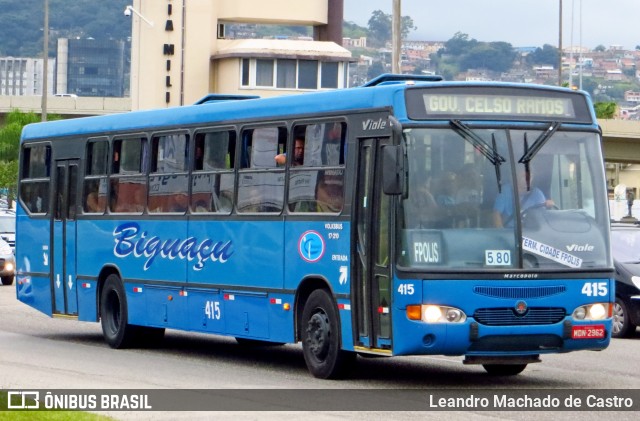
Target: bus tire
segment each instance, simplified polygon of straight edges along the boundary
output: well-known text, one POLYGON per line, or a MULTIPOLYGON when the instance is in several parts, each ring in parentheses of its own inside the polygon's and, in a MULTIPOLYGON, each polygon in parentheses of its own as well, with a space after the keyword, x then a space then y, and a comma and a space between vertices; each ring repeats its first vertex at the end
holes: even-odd
POLYGON ((13 284, 14 280, 14 276, 6 276, 1 278, 2 284, 2 285, 9 286, 13 284))
POLYGON ((511 376, 519 374, 527 367, 527 364, 483 364, 484 368, 488 374, 496 376, 511 376))
POLYGON ((312 375, 320 379, 338 378, 344 375, 349 364, 355 361, 356 354, 341 349, 340 328, 337 311, 332 299, 325 290, 320 289, 312 292, 307 301, 302 314, 301 334, 304 358, 307 366, 312 375))
POLYGON ((109 346, 116 349, 127 348, 133 345, 136 334, 135 326, 128 324, 128 310, 125 292, 123 284, 118 275, 112 274, 107 277, 101 293, 100 302, 101 325, 104 337, 109 346))

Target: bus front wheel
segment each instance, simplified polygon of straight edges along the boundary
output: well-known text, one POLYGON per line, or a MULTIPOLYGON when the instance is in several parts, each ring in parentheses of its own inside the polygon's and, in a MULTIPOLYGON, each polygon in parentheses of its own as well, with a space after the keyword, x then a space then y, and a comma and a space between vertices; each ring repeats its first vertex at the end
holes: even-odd
POLYGON ((107 277, 103 287, 100 298, 100 304, 101 324, 104 338, 110 347, 118 349, 130 347, 133 343, 135 335, 135 327, 128 323, 128 312, 125 291, 121 280, 118 275, 112 274, 107 277))
POLYGON ((304 358, 309 371, 316 377, 324 379, 340 377, 345 374, 348 365, 355 361, 356 354, 341 350, 340 327, 336 308, 329 294, 324 290, 315 290, 309 297, 304 308, 302 316, 302 342, 304 358))
POLYGON ((483 364, 484 369, 486 370, 488 374, 498 376, 511 376, 516 375, 522 372, 527 366, 527 364, 483 364))

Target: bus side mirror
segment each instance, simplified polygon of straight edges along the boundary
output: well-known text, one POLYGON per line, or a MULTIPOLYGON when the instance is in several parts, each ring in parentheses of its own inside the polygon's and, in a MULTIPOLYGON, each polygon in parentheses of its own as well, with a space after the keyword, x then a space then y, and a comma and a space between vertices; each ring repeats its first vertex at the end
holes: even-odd
POLYGON ((393 195, 399 195, 403 193, 404 189, 404 161, 401 146, 386 145, 382 147, 382 186, 384 194, 393 195))

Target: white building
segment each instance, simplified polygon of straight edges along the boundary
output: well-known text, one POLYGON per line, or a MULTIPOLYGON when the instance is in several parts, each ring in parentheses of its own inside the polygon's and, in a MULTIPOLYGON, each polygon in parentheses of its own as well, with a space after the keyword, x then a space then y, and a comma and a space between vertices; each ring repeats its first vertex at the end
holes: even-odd
MULTIPOLYGON (((38 96, 42 95, 43 70, 44 59, 32 58, 0 57, 0 95, 11 96, 38 96)), ((53 78, 55 63, 55 59, 49 59, 48 66, 48 84, 47 90, 50 95, 53 94, 53 78)))
POLYGON ((134 0, 132 13, 131 90, 132 110, 192 104, 209 93, 273 96, 311 90, 341 88, 347 86, 348 66, 352 54, 340 45, 342 41, 343 0, 221 0, 217 1, 155 0, 134 0), (224 27, 235 23, 291 25, 314 27, 314 41, 282 40, 228 39, 224 27))

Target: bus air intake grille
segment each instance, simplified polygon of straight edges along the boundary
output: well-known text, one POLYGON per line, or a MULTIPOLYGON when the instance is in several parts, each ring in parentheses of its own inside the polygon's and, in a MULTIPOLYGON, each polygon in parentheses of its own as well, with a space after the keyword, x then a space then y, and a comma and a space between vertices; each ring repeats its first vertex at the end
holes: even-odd
POLYGON ((489 326, 508 326, 531 325, 542 325, 555 324, 560 322, 565 318, 566 314, 564 308, 549 308, 545 307, 533 308, 529 308, 524 315, 518 315, 514 308, 508 307, 506 308, 488 308, 476 310, 473 316, 478 323, 489 326))
POLYGON ((558 286, 547 286, 525 287, 504 287, 482 286, 476 286, 473 291, 477 294, 495 298, 520 299, 527 299, 548 297, 566 292, 566 287, 562 285, 558 286))

